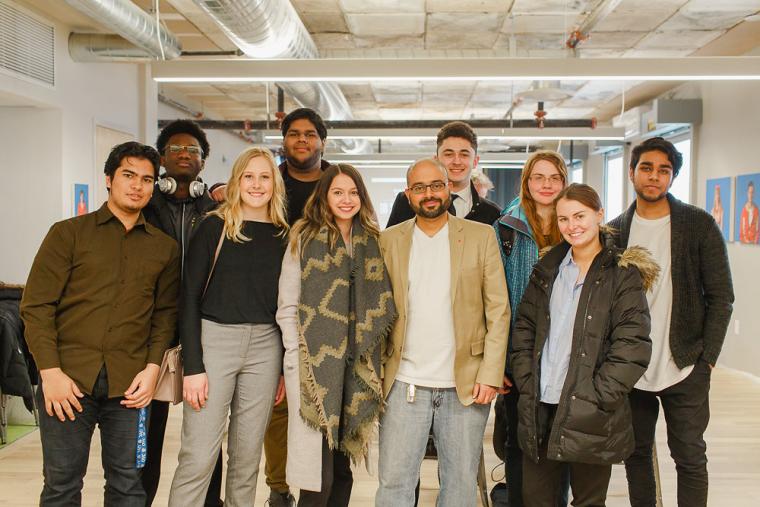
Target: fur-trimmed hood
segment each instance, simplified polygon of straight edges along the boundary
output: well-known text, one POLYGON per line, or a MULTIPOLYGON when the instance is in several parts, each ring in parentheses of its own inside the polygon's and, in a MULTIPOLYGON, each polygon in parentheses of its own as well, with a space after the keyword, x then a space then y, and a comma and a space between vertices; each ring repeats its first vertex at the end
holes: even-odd
POLYGON ((630 246, 623 251, 618 256, 618 265, 623 268, 627 268, 632 265, 637 268, 641 275, 643 288, 647 291, 651 290, 659 277, 661 269, 648 249, 640 246, 630 246))

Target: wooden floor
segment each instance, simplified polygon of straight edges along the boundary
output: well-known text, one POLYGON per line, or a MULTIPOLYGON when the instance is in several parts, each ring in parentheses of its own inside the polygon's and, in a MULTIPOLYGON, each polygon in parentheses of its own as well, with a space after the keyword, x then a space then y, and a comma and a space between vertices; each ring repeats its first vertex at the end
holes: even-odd
MULTIPOLYGON (((760 507, 760 382, 756 379, 734 371, 716 368, 713 374, 711 397, 711 422, 707 433, 710 481, 710 505, 718 507, 760 507)), ((41 455, 38 432, 33 432, 0 452, 0 505, 17 507, 37 505, 42 482, 41 471, 41 455)), ((155 505, 166 505, 169 487, 179 446, 179 430, 181 423, 181 410, 177 406, 171 412, 164 453, 163 477, 155 505)), ((101 450, 97 433, 93 441, 89 470, 85 481, 84 506, 101 506, 103 482, 99 454, 101 450)), ((664 506, 675 506, 675 471, 666 446, 663 420, 658 425, 658 445, 664 506)), ((351 506, 372 506, 377 478, 362 468, 355 471, 355 481, 351 506)), ((623 466, 614 466, 608 496, 608 506, 615 507, 629 505, 623 466)), ((436 461, 427 461, 423 464, 421 500, 420 505, 429 506, 435 505, 436 491, 436 461)), ((491 423, 484 439, 487 469, 497 479, 503 476, 503 468, 494 454, 491 443, 491 423)), ((262 474, 259 479, 255 506, 263 506, 268 493, 262 474)))

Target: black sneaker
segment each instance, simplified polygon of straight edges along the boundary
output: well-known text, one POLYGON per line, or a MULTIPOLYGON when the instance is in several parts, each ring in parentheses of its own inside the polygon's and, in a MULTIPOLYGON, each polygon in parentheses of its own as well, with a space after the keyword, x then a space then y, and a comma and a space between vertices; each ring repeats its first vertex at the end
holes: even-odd
POLYGON ((268 499, 266 504, 270 507, 295 507, 296 503, 295 499, 289 491, 285 492, 278 492, 270 489, 270 495, 268 499))

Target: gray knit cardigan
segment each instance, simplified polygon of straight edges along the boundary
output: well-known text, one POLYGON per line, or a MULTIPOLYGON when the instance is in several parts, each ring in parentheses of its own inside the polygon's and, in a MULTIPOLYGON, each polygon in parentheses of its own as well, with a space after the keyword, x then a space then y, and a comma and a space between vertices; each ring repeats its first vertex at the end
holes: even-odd
MULTIPOLYGON (((673 289, 672 312, 670 330, 670 346, 676 365, 681 368, 694 364, 701 358, 714 366, 720 353, 732 312, 734 297, 731 274, 726 247, 721 232, 712 216, 700 208, 680 201, 668 193, 667 197, 671 212, 671 274, 673 289)), ((636 205, 635 201, 628 209, 609 223, 617 231, 616 240, 619 247, 627 247, 633 215, 636 205)))

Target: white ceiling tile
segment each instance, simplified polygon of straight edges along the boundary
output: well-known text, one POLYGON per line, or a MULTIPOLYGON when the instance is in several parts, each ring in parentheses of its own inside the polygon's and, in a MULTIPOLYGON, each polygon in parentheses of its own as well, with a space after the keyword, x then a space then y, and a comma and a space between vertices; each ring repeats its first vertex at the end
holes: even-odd
POLYGON ((425 27, 425 14, 395 14, 346 14, 346 20, 350 29, 353 34, 361 37, 370 36, 385 36, 400 35, 404 36, 417 35, 424 33, 425 27))
POLYGON ((755 12, 760 11, 760 0, 691 0, 682 8, 688 10, 694 10, 706 12, 746 11, 750 14, 755 12))
POLYGON ((688 56, 695 51, 692 49, 641 49, 633 48, 625 52, 624 56, 634 58, 675 58, 688 56))
POLYGON ((626 53, 627 49, 623 48, 617 49, 613 49, 607 48, 601 49, 589 48, 583 47, 578 50, 578 57, 583 58, 613 58, 622 57, 626 53))
POLYGON ((381 120, 413 120, 418 119, 423 111, 419 108, 415 107, 412 103, 408 105, 400 105, 397 107, 383 107, 379 108, 378 112, 381 120))
POLYGON ((540 14, 522 14, 511 17, 505 17, 501 30, 504 33, 526 33, 530 34, 543 33, 555 33, 566 34, 575 26, 576 16, 566 17, 562 15, 540 14))
POLYGON ((415 49, 424 49, 424 37, 421 33, 418 35, 376 36, 353 37, 358 48, 392 48, 415 49))
POLYGON ((425 13, 425 0, 338 0, 343 11, 347 13, 425 13))
POLYGON ((597 23, 592 32, 605 31, 623 31, 627 30, 640 31, 650 31, 655 29, 674 14, 683 5, 685 0, 625 0, 609 15, 597 23))
POLYGON ((427 0, 426 5, 426 10, 428 13, 445 12, 490 12, 494 13, 501 12, 508 12, 512 5, 512 0, 427 0))
POLYGON ((646 32, 626 31, 621 32, 592 32, 587 40, 580 43, 578 47, 584 49, 606 49, 629 48, 634 46, 648 34, 646 32))
POLYGON ((367 101, 371 100, 374 101, 373 91, 371 86, 369 83, 355 84, 344 83, 339 85, 340 88, 347 99, 352 102, 359 101, 367 101))
POLYGON ((685 7, 661 25, 658 29, 664 31, 689 30, 724 30, 732 27, 743 20, 746 16, 754 13, 754 11, 726 11, 704 10, 688 9, 685 7))
POLYGON ((354 40, 352 35, 345 33, 316 33, 311 35, 315 43, 320 50, 325 49, 352 49, 356 47, 354 40))
POLYGON ((687 30, 674 32, 652 32, 638 43, 636 49, 686 49, 691 48, 696 49, 700 48, 710 42, 723 33, 722 31, 688 31, 687 30))
MULTIPOLYGON (((553 34, 515 34, 514 39, 517 51, 523 50, 548 49, 553 49, 560 50, 564 48, 566 38, 564 34, 558 33, 553 34)), ((511 36, 505 34, 500 34, 494 45, 495 48, 500 48, 509 49, 511 36)))
POLYGON ((535 14, 556 14, 573 13, 577 14, 590 9, 597 0, 514 0, 512 12, 518 14, 526 13, 535 14))
POLYGON ((312 33, 329 32, 348 32, 348 28, 343 17, 342 13, 332 13, 334 12, 318 13, 314 12, 301 17, 308 31, 312 33))
POLYGON ((291 2, 298 12, 340 12, 341 10, 338 0, 291 0, 291 2))
POLYGON ((445 49, 455 47, 488 49, 492 48, 498 36, 497 32, 461 32, 429 31, 425 39, 425 46, 429 49, 445 49))

